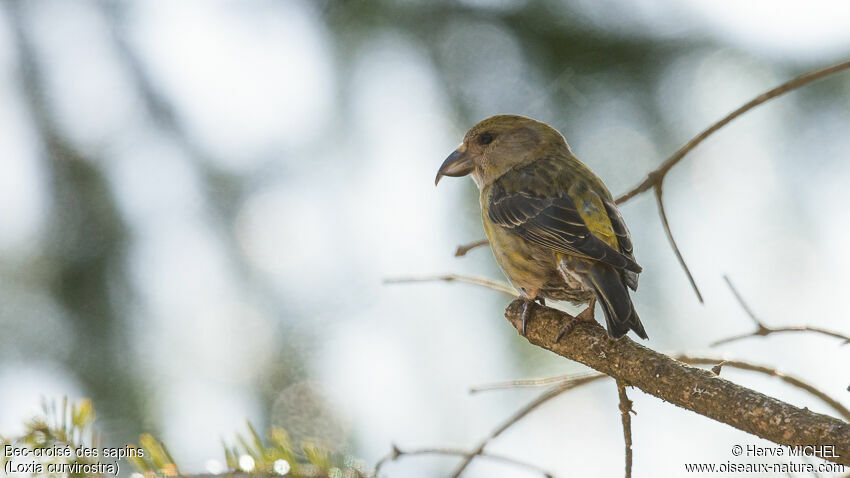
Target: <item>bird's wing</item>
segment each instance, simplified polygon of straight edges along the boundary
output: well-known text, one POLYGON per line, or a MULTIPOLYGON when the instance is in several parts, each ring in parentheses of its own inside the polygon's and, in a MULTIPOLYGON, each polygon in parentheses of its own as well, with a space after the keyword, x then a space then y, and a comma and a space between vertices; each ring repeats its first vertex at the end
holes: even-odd
MULTIPOLYGON (((632 240, 628 229, 622 216, 613 200, 604 200, 603 203, 612 226, 613 232, 615 233, 620 252, 634 261, 635 260, 632 240)), ((633 290, 637 290, 638 282, 638 274, 630 270, 624 270, 624 277, 626 284, 633 290)))
POLYGON ((558 181, 546 176, 547 171, 524 170, 528 168, 540 169, 533 164, 507 173, 493 183, 493 191, 488 207, 488 216, 491 221, 528 240, 556 251, 600 261, 637 274, 642 270, 631 255, 631 243, 623 220, 613 221, 602 197, 582 181, 572 181, 572 186, 566 190, 557 188, 558 181), (629 247, 625 250, 620 241, 621 233, 629 247))

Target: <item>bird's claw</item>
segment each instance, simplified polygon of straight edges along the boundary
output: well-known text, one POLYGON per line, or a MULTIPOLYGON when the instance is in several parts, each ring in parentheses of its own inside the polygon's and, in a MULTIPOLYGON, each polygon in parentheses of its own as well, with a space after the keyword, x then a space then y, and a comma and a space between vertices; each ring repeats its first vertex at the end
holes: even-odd
MULTIPOLYGON (((535 297, 534 299, 530 299, 523 298, 523 303, 521 315, 521 335, 526 337, 527 324, 532 314, 531 310, 539 305, 545 307, 546 303, 544 298, 540 297, 535 297)), ((556 340, 556 344, 560 340, 562 336, 567 334, 575 327, 578 317, 571 317, 569 321, 565 325, 560 332, 556 340)), ((591 305, 590 317, 584 317, 585 311, 580 314, 580 318, 592 320, 593 318, 591 305)))
POLYGON ((539 301, 541 306, 545 306, 545 298, 538 297, 530 300, 523 300, 523 306, 521 316, 522 324, 521 328, 521 332, 522 336, 526 336, 526 328, 527 322, 530 318, 529 314, 531 309, 536 306, 539 301))
POLYGON ((521 333, 524 337, 526 334, 526 327, 528 316, 528 312, 530 301, 524 301, 521 316, 522 323, 521 326, 521 333))
POLYGON ((566 321, 559 332, 555 340, 555 343, 559 343, 562 338, 572 332, 578 324, 582 319, 579 317, 569 317, 566 321))
POLYGON ((584 310, 575 317, 570 317, 561 328, 556 338, 555 343, 558 343, 565 336, 572 332, 579 323, 579 322, 584 320, 589 321, 593 321, 594 319, 595 299, 592 299, 589 303, 585 310, 584 310))

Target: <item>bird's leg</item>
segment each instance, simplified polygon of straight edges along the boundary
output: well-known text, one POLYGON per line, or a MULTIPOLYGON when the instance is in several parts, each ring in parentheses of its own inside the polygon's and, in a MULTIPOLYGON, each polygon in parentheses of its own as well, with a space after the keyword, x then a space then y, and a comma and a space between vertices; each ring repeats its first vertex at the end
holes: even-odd
POLYGON ((539 302, 540 304, 545 306, 545 299, 536 295, 532 296, 523 288, 521 288, 522 294, 520 298, 524 301, 521 316, 522 324, 521 333, 524 337, 526 334, 526 328, 527 322, 530 317, 530 309, 537 305, 536 302, 539 302))
POLYGON ((596 299, 592 297, 586 309, 574 317, 567 319, 559 332, 558 336, 556 338, 555 343, 557 343, 566 335, 572 332, 581 320, 594 320, 594 311, 596 299))

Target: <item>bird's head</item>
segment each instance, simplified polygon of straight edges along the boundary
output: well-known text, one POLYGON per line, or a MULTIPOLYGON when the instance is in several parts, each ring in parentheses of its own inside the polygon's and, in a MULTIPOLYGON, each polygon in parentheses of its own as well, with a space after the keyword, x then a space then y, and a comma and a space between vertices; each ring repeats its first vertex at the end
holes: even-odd
POLYGON ((497 115, 486 119, 473 126, 466 134, 461 145, 447 157, 441 166, 435 179, 435 185, 445 176, 457 177, 471 175, 480 188, 493 182, 509 170, 526 164, 538 158, 541 147, 566 145, 564 138, 558 131, 546 124, 526 117, 514 115, 497 115))

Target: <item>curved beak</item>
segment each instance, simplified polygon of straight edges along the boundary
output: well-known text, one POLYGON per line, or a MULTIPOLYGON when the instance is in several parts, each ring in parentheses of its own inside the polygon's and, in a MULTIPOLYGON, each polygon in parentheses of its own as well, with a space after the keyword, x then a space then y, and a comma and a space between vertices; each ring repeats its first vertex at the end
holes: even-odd
POLYGON ((443 176, 458 177, 465 176, 473 172, 474 168, 474 164, 472 158, 466 155, 466 147, 462 145, 448 156, 441 166, 435 178, 435 187, 443 176))

